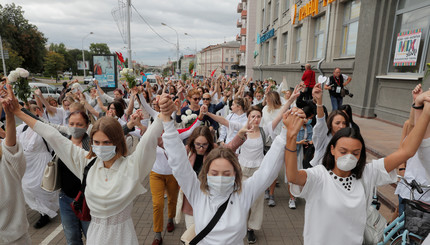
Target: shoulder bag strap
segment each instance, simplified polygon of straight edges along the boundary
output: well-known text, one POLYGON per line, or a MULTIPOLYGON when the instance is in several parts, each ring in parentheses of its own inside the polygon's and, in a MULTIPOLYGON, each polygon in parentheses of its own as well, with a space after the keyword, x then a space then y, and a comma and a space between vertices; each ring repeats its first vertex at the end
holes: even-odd
POLYGON ((82 182, 81 189, 82 193, 84 193, 86 186, 86 178, 89 170, 95 162, 97 159, 98 158, 94 158, 85 168, 84 170, 82 182))
POLYGON ((266 136, 263 128, 261 127, 259 127, 260 132, 263 142, 263 148, 266 144, 266 136))
POLYGON ((199 243, 205 236, 207 236, 214 227, 218 222, 224 212, 225 211, 229 201, 231 194, 230 194, 229 198, 219 207, 215 215, 214 216, 205 228, 192 239, 189 244, 191 245, 195 245, 199 243))

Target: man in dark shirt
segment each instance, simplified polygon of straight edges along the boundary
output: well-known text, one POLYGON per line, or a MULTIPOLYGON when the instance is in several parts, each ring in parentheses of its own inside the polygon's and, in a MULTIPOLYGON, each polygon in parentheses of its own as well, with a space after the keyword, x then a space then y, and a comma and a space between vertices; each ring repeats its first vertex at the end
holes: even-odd
POLYGON ((338 108, 342 105, 343 101, 343 97, 341 91, 345 86, 351 82, 352 78, 342 74, 340 68, 339 69, 338 67, 334 69, 333 74, 334 75, 330 76, 324 87, 327 90, 329 90, 332 106, 332 110, 338 110, 338 108))
POLYGON ((312 69, 310 64, 306 64, 305 66, 305 70, 302 77, 302 83, 303 81, 306 87, 304 92, 305 94, 305 100, 312 100, 312 90, 316 83, 315 80, 315 73, 312 69))

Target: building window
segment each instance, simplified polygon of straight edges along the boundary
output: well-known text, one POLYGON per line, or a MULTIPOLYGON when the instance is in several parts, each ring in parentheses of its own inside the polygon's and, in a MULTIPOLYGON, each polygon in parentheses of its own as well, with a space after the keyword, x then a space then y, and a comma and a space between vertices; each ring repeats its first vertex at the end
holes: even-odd
POLYGON ((272 50, 273 54, 272 52, 272 64, 276 64, 277 50, 277 38, 274 38, 272 44, 273 45, 272 50))
POLYGON ((278 19, 279 9, 279 0, 275 0, 275 4, 274 15, 274 20, 278 19))
POLYGON ((262 11, 262 17, 261 15, 262 21, 261 19, 262 27, 262 33, 263 31, 266 27, 265 22, 265 8, 263 8, 262 11))
POLYGON ((289 9, 290 5, 290 0, 284 0, 285 5, 284 6, 284 11, 287 11, 289 9))
POLYGON ((228 66, 225 66, 225 71, 229 70, 228 69, 228 66))
POLYGON ((266 41, 263 45, 263 60, 264 58, 263 63, 264 65, 268 65, 269 49, 269 43, 267 42, 266 41))
POLYGON ((295 35, 296 35, 295 42, 295 48, 294 61, 300 61, 300 52, 301 36, 301 27, 297 27, 295 31, 296 32, 295 35))
POLYGON ((228 58, 225 58, 225 61, 228 62, 228 58))
POLYGON ((428 51, 430 20, 430 3, 423 0, 419 1, 404 0, 400 0, 396 12, 394 31, 392 39, 390 56, 388 68, 388 73, 423 73, 425 69, 426 58, 429 50, 428 51))
POLYGON ((283 50, 281 60, 282 58, 282 63, 287 63, 287 56, 288 58, 287 54, 288 40, 288 32, 287 32, 282 35, 283 43, 283 50))
POLYGON ((324 34, 326 22, 325 19, 325 15, 323 15, 315 20, 315 30, 314 35, 313 58, 320 59, 318 58, 322 58, 324 47, 323 49, 324 43, 324 34))
POLYGON ((267 23, 266 25, 268 26, 262 26, 265 28, 269 26, 270 26, 270 20, 272 19, 271 16, 271 2, 269 2, 267 8, 267 9, 266 23, 267 23))
POLYGON ((234 60, 234 58, 231 58, 231 62, 235 61, 234 60))
POLYGON ((359 21, 359 14, 360 10, 361 0, 352 0, 354 1, 347 2, 344 6, 344 17, 342 29, 342 43, 341 56, 354 56, 356 51, 356 46, 358 29, 359 21))

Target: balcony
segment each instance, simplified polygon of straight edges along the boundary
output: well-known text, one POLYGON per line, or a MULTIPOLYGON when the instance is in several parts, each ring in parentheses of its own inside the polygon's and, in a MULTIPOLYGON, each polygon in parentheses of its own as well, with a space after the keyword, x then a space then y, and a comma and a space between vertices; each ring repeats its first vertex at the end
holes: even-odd
POLYGON ((237 9, 237 13, 241 13, 243 10, 243 4, 242 3, 238 3, 237 9))
POLYGON ((241 17, 242 19, 246 19, 247 15, 247 10, 243 10, 241 13, 241 17))
POLYGON ((241 41, 242 39, 240 35, 237 35, 236 37, 236 41, 241 41))
POLYGON ((240 47, 240 51, 241 53, 245 53, 246 51, 246 45, 241 45, 240 47))
POLYGON ((241 28, 240 34, 241 36, 245 36, 247 32, 246 29, 247 28, 241 28))
POLYGON ((237 27, 240 28, 242 27, 242 22, 238 20, 237 21, 237 27))

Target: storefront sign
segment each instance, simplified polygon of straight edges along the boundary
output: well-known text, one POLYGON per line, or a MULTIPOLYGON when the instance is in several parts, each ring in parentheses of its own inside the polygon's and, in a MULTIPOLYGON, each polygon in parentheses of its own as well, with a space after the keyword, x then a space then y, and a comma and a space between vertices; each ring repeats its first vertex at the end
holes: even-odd
POLYGON ((336 0, 323 0, 323 5, 324 7, 328 5, 326 4, 330 4, 336 0))
POLYGON ((420 42, 422 33, 422 29, 418 29, 399 33, 397 39, 394 60, 394 66, 415 66, 418 56, 420 42))
MULTIPOLYGON (((307 17, 311 15, 314 16, 318 14, 318 5, 319 1, 317 0, 312 0, 299 9, 299 18, 298 20, 300 21, 307 17)), ((291 11, 291 18, 292 24, 296 24, 297 8, 297 4, 293 4, 290 9, 291 11)), ((327 4, 330 4, 337 0, 323 0, 323 7, 327 6, 327 4)))
POLYGON ((264 42, 274 36, 274 28, 264 34, 260 36, 259 34, 257 37, 257 44, 263 43, 264 42))

